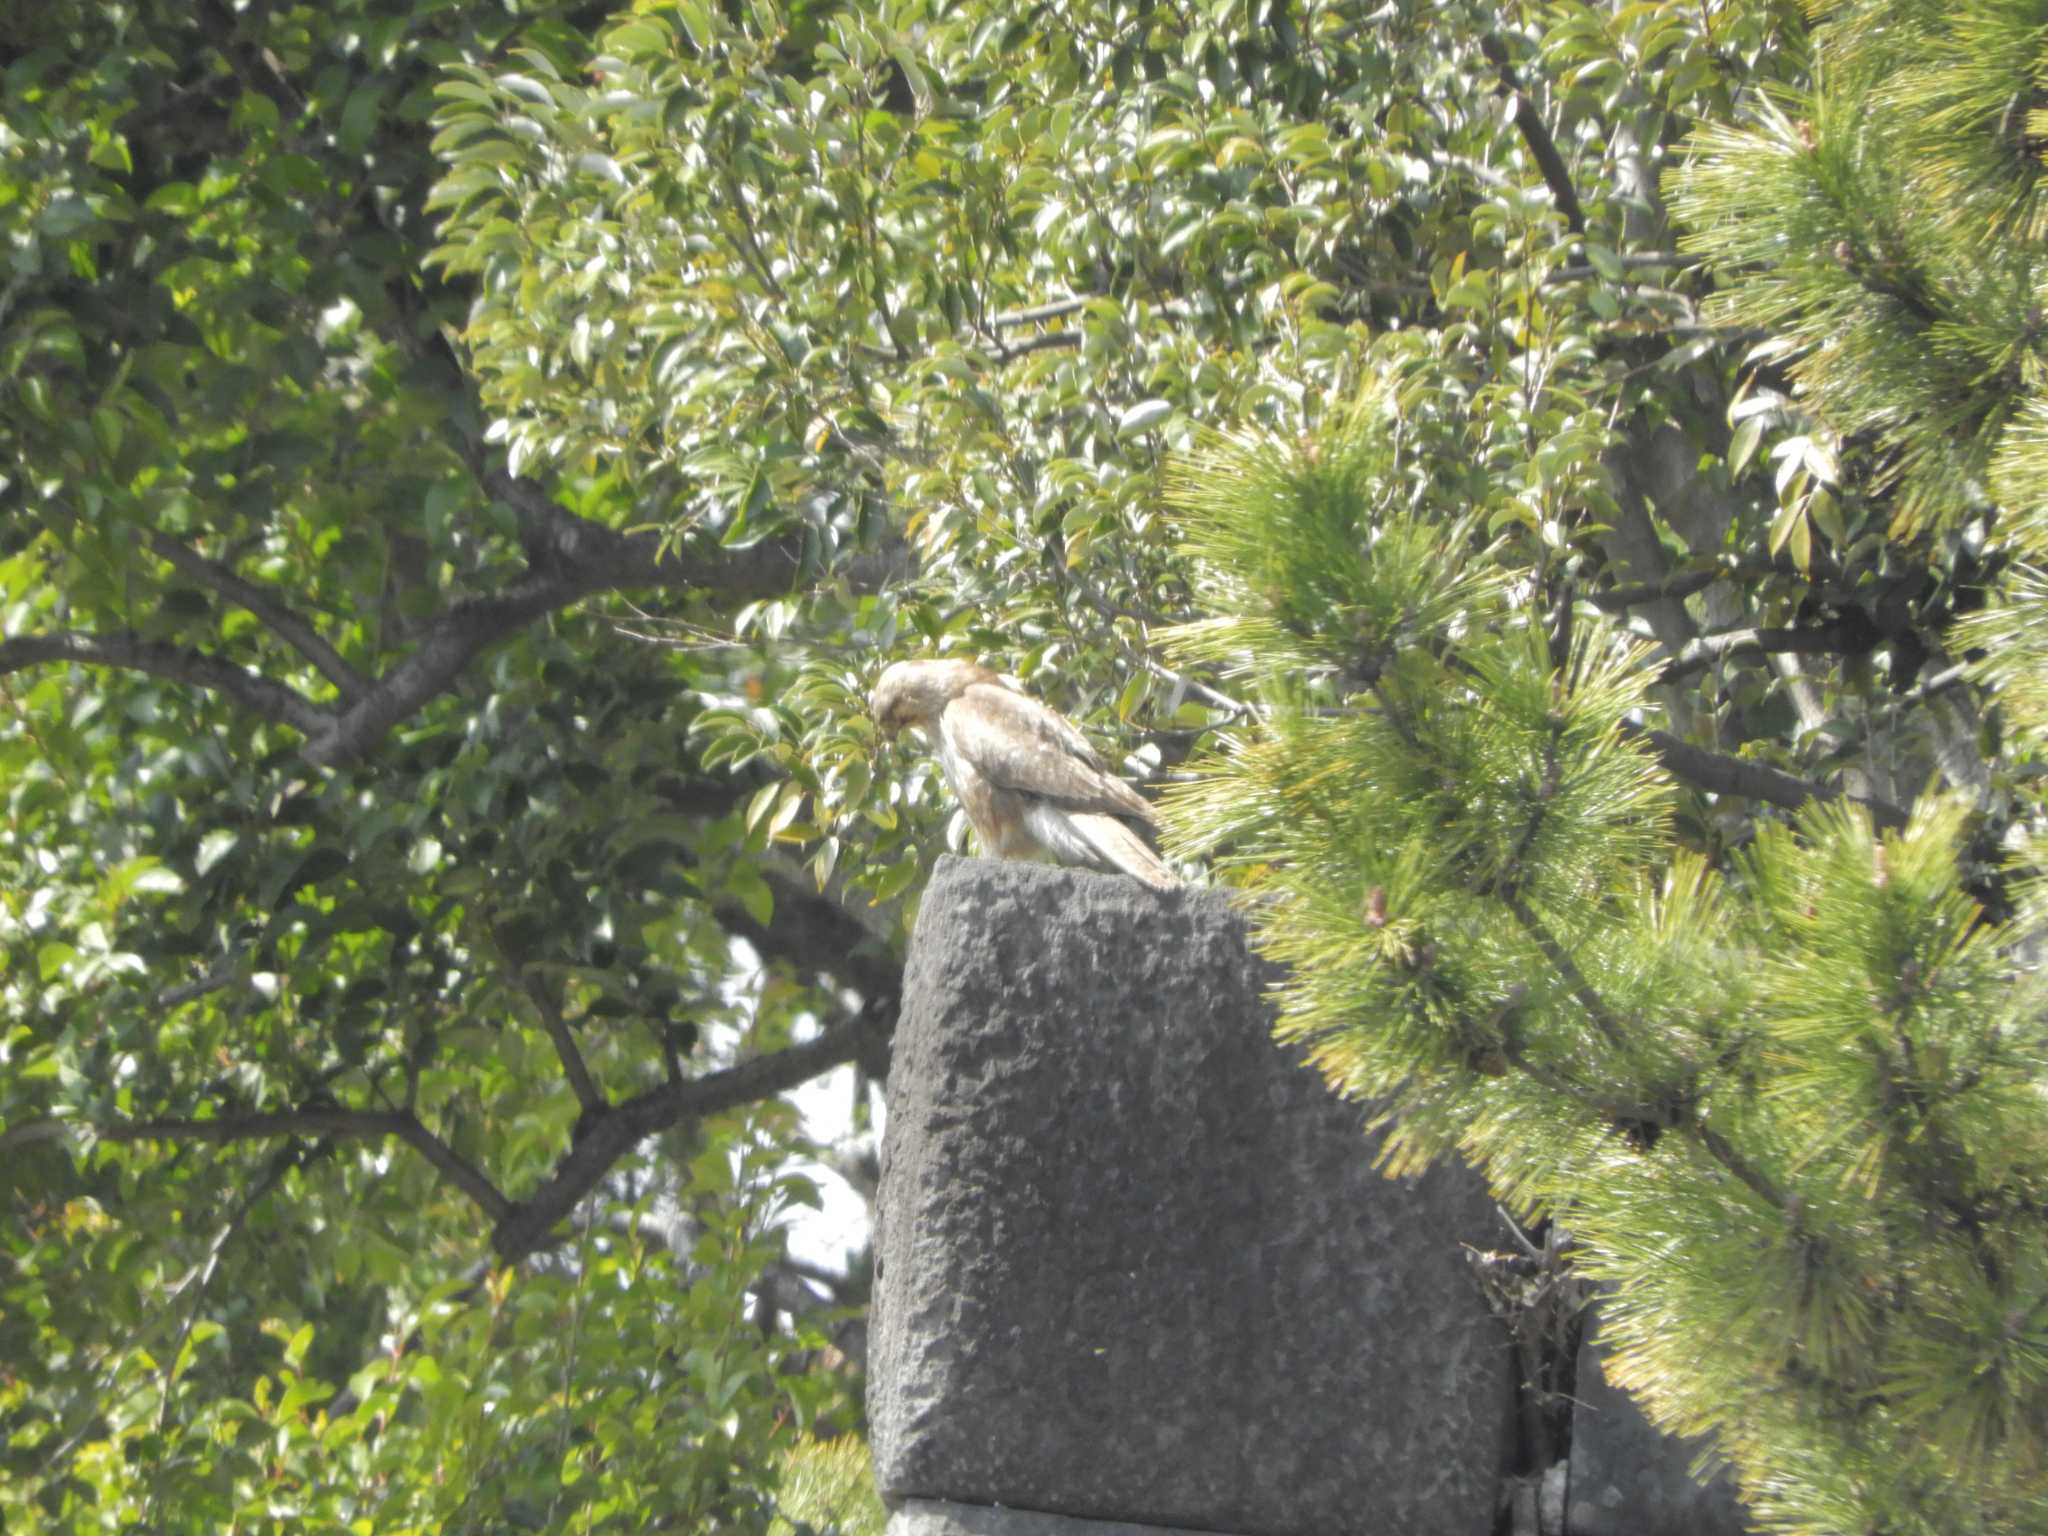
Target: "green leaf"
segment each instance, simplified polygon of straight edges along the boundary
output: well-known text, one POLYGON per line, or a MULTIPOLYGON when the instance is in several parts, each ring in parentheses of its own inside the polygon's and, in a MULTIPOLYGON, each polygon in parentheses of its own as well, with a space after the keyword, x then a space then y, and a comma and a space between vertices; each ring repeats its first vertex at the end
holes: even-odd
POLYGON ((1731 476, 1739 476, 1753 459, 1761 439, 1763 424, 1762 417, 1752 415, 1738 423, 1731 435, 1727 461, 1731 476))
POLYGON ((1171 415, 1173 407, 1170 402, 1158 398, 1139 402, 1125 410, 1118 419, 1116 430, 1119 437, 1131 437, 1142 433, 1158 425, 1171 415))

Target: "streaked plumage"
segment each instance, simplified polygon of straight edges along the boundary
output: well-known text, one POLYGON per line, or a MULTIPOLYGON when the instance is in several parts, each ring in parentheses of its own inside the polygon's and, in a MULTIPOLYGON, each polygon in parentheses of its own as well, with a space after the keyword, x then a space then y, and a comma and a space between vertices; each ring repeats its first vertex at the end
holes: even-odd
POLYGON ((1151 805, 1112 771, 1075 727, 1055 711, 1006 685, 992 670, 959 659, 896 662, 883 671, 870 700, 871 713, 885 733, 918 726, 935 751, 948 782, 987 852, 999 857, 1026 858, 1043 852, 1058 862, 1121 871, 1161 889, 1178 883, 1146 840, 1152 824, 1151 805))

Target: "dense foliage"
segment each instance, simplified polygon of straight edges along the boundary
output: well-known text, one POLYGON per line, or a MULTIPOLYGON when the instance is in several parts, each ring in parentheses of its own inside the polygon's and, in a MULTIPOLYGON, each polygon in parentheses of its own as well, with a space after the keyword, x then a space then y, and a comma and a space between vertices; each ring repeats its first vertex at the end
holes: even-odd
MULTIPOLYGON (((1670 183, 1686 240, 1716 271, 1708 317, 1761 333, 1732 411, 1731 465, 1770 439, 1777 501, 1730 505, 1724 550, 1784 552, 1801 575, 1777 632, 1723 627, 1716 665, 1747 649, 1792 652, 1821 707, 1801 733, 1854 762, 1860 805, 1816 784, 1796 817, 1742 817, 1679 791, 1704 760, 1654 723, 1709 716, 1716 731, 1756 732, 1771 702, 1720 676, 1678 698, 1693 647, 1656 646, 1609 615, 1640 608, 1580 581, 1405 451, 1409 404, 1383 391, 1305 442, 1239 433, 1202 456, 1177 495, 1208 618, 1169 638, 1183 656, 1251 677, 1262 721, 1171 806, 1186 851, 1211 854, 1271 898, 1256 909, 1266 951, 1292 964, 1282 1022, 1344 1091, 1382 1103, 1396 1167, 1461 1148, 1507 1197, 1569 1222, 1583 1273, 1611 1282, 1611 1367, 1669 1427, 1713 1434, 1761 1520, 1800 1533, 2031 1531, 2048 1519, 2042 1428, 2048 1421, 2048 1150, 2041 1117, 2048 1006, 2033 960, 2043 919, 2032 858, 2043 598, 2038 573, 1986 587, 1990 572, 2040 555, 2048 247, 2041 243, 2046 14, 2039 7, 1844 7, 1818 31, 1814 88, 1763 94, 1735 121, 1698 130, 1670 183), (1967 679, 2005 681, 1999 715, 1981 723, 1967 679), (1981 666, 1953 665, 1953 643, 1978 646, 1981 666), (1948 615, 1995 601, 1944 633, 1948 615)), ((1594 519, 1604 473, 1561 497, 1563 519, 1594 519)), ((1710 622, 1725 581, 1697 586, 1710 622)))
POLYGON ((1284 3, 471 5, 363 0, 320 6, 53 2, 0 17, 0 512, 0 1243, 0 1510, 25 1526, 752 1527, 772 1519, 786 1448, 854 1419, 816 1320, 862 1287, 789 1261, 778 1224, 808 1147, 782 1091, 843 1063, 881 1072, 907 911, 949 814, 929 767, 883 757, 859 701, 885 658, 936 649, 997 663, 1123 749, 1134 777, 1184 778, 1181 852, 1280 893, 1265 937, 1304 964, 1290 1014, 1349 1088, 1390 1093, 1416 1156, 1463 1138, 1522 1200, 1553 1202, 1623 1292, 1628 1374, 1675 1423, 1717 1425, 1761 1506, 1794 1528, 1990 1529, 2030 1518, 2034 1335, 2027 1136, 2037 1066, 2003 928, 2027 900, 2005 862, 2033 810, 2025 733, 1987 724, 1984 687, 2023 707, 2041 641, 2008 566, 2039 497, 2039 19, 2023 4, 1854 10, 1816 37, 1793 5, 1284 3), (1706 1373, 1651 1336, 1679 1308, 1743 1341, 1706 1373), (2001 1366, 1920 1413, 1996 1332, 2001 1366))

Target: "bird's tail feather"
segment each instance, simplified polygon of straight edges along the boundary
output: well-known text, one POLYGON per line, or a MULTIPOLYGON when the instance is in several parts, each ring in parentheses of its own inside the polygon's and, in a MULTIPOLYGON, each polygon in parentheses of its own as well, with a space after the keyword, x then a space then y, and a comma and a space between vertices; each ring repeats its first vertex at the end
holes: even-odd
POLYGON ((1157 889, 1171 889, 1179 884, 1178 879, 1140 835, 1121 819, 1107 814, 1080 813, 1071 815, 1072 824, 1105 863, 1157 889))

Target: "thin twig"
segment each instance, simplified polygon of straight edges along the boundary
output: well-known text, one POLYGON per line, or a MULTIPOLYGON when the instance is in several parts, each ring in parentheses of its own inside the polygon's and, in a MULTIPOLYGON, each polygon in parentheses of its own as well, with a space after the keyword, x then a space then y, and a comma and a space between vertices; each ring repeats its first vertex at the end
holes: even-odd
POLYGON ((1549 961, 1609 1045, 1619 1051, 1626 1048, 1627 1032, 1621 1021, 1592 986, 1569 954, 1537 913, 1511 888, 1501 888, 1497 894, 1516 921, 1549 961))
POLYGON ((1078 572, 1069 572, 1066 580, 1109 624, 1108 633, 1128 660, 1154 676, 1237 718, 1251 714, 1250 706, 1201 681, 1174 670, 1158 660, 1148 651, 1132 645, 1115 627, 1118 620, 1144 621, 1114 606, 1094 583, 1078 572))
POLYGON ((0 643, 0 677, 29 666, 59 661, 137 671, 218 693, 263 718, 290 726, 311 738, 333 728, 336 718, 292 689, 215 656, 146 639, 128 630, 105 634, 62 632, 21 636, 0 643))
POLYGON ((159 532, 149 536, 150 548, 179 571, 251 613, 327 677, 345 702, 352 702, 367 688, 367 680, 306 623, 275 597, 242 578, 220 562, 207 558, 179 541, 159 532))
POLYGON ((613 1164, 646 1137, 686 1121, 774 1096, 857 1057, 876 1022, 863 1016, 810 1040, 699 1078, 658 1086, 608 1109, 587 1122, 584 1132, 542 1185, 506 1213, 492 1236, 501 1263, 515 1263, 548 1244, 555 1228, 611 1168, 613 1164))
POLYGON ((1683 1126, 1712 1157, 1774 1209, 1784 1209, 1785 1196, 1772 1182, 1738 1153, 1726 1139, 1709 1125, 1696 1121, 1683 1126))
POLYGON ((508 953, 501 937, 498 947, 518 973, 522 987, 545 1027, 580 1106, 587 1113, 605 1108, 606 1100, 594 1084, 558 1003, 532 969, 508 953))
POLYGON ((409 1111, 358 1111, 335 1105, 311 1105, 292 1110, 200 1119, 180 1118, 126 1122, 67 1122, 65 1127, 107 1142, 124 1143, 147 1141, 195 1142, 225 1145, 243 1141, 324 1135, 357 1138, 396 1136, 414 1148, 494 1220, 506 1219, 514 1205, 482 1174, 433 1133, 409 1111))

